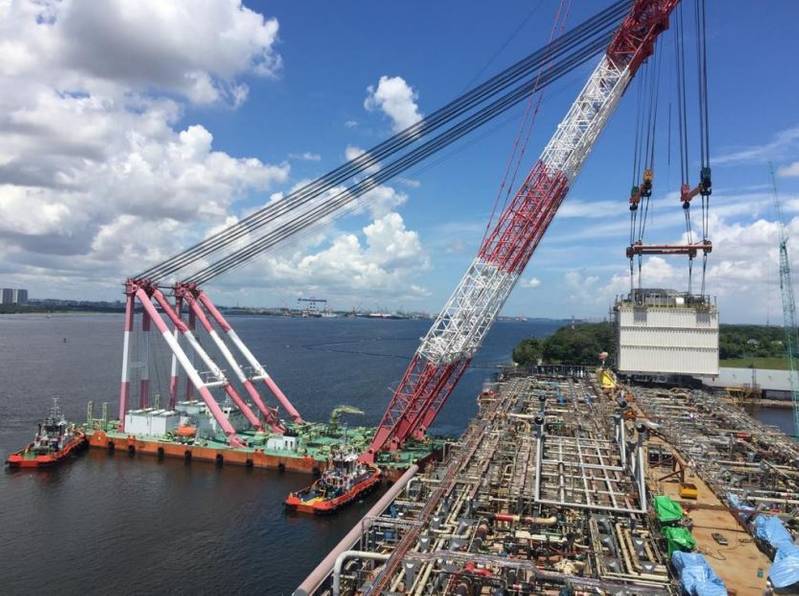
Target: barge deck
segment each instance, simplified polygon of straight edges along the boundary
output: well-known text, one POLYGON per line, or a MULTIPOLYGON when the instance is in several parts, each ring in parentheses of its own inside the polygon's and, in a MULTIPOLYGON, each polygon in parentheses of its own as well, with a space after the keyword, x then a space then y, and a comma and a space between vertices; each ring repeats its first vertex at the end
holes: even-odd
MULTIPOLYGON (((311 474, 317 476, 327 468, 331 449, 344 443, 358 450, 364 450, 374 429, 369 427, 352 427, 345 430, 331 430, 325 423, 308 423, 290 426, 291 433, 296 438, 295 447, 282 449, 268 448, 265 439, 253 431, 244 430, 239 433, 251 446, 241 448, 231 447, 225 440, 208 438, 187 441, 175 436, 150 436, 134 435, 117 431, 115 422, 108 422, 99 419, 89 421, 84 427, 90 447, 133 455, 143 455, 161 458, 178 458, 188 462, 195 461, 207 462, 222 466, 233 465, 311 474)), ((413 462, 422 465, 439 456, 446 442, 444 438, 433 437, 424 441, 415 441, 408 444, 402 451, 381 457, 378 464, 387 480, 396 480, 413 462)))

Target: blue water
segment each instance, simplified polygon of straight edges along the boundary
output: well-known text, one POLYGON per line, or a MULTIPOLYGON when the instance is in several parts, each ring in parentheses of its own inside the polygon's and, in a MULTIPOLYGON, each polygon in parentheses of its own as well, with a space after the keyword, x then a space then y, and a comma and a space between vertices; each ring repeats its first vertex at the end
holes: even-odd
POLYGON ((783 432, 794 437, 795 433, 791 408, 754 408, 749 410, 750 414, 763 423, 777 427, 783 432))
MULTIPOLYGON (((66 594, 145 594, 290 593, 327 552, 365 512, 377 494, 330 519, 285 514, 280 503, 287 493, 309 483, 305 475, 192 463, 90 451, 73 463, 50 471, 0 473, 0 594, 35 594, 53 590, 66 594)), ((363 423, 377 423, 394 386, 430 322, 351 319, 286 319, 263 317, 232 317, 234 325, 304 416, 313 420, 325 420, 334 406, 344 403, 364 408, 363 423)), ((4 455, 26 444, 56 394, 70 419, 84 419, 86 400, 94 399, 96 416, 102 401, 109 401, 115 412, 121 354, 121 315, 18 316, 0 316, 0 454, 4 455)), ((475 395, 497 365, 508 361, 513 346, 522 338, 550 333, 558 324, 498 322, 432 429, 436 432, 459 433, 476 411, 475 395)), ((165 352, 154 343, 160 364, 151 371, 154 386, 165 394, 168 371, 165 352)), ((789 431, 791 410, 759 410, 756 416, 789 431)))
MULTIPOLYGON (((330 519, 285 514, 281 504, 286 493, 309 483, 305 475, 191 463, 90 451, 72 464, 48 471, 0 473, 0 594, 28 594, 54 590, 67 594, 242 593, 289 594, 324 555, 366 511, 376 495, 330 519)), ((289 319, 265 317, 233 317, 231 321, 301 413, 310 420, 324 420, 338 403, 357 405, 366 411, 360 422, 375 425, 429 321, 345 319, 289 319)), ((121 315, 57 315, 51 316, 0 316, 0 452, 3 456, 27 443, 54 396, 59 396, 68 418, 83 420, 88 399, 95 401, 95 415, 99 415, 100 402, 109 401, 115 413, 121 355, 121 315)), ((552 332, 557 323, 498 322, 432 429, 444 433, 459 433, 476 411, 475 396, 497 365, 508 361, 513 346, 522 338, 552 332)), ((165 351, 153 343, 159 365, 151 370, 154 390, 166 394, 168 367, 165 351)))

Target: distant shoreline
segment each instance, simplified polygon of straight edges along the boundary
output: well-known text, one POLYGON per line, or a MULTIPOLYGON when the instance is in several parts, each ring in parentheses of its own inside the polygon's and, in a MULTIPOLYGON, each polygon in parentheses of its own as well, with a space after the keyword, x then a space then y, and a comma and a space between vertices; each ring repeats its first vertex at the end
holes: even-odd
POLYGON ((58 314, 70 314, 74 313, 85 314, 124 314, 124 309, 109 308, 105 309, 95 307, 91 308, 53 308, 39 307, 7 309, 0 307, 0 315, 16 315, 37 314, 41 315, 58 314))
MULTIPOLYGON (((434 317, 421 313, 398 313, 376 314, 365 312, 352 313, 352 311, 331 311, 332 317, 316 315, 304 315, 299 311, 286 311, 279 309, 266 307, 249 309, 237 307, 223 307, 219 310, 227 316, 263 316, 281 318, 318 318, 382 320, 418 320, 431 321, 434 317)), ((124 314, 124 305, 110 304, 106 306, 91 303, 84 305, 54 305, 50 306, 43 304, 9 305, 0 305, 0 315, 26 315, 37 314, 44 315, 67 314, 124 314)), ((497 321, 503 323, 507 322, 536 324, 541 323, 564 323, 565 319, 554 319, 539 317, 499 316, 497 321)))

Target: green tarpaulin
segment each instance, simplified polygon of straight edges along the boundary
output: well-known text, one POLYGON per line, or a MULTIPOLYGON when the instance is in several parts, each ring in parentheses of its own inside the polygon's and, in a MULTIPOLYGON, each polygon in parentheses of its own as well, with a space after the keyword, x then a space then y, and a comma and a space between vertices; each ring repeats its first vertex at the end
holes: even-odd
POLYGON ((662 532, 667 542, 669 557, 675 551, 691 551, 696 547, 696 542, 690 531, 685 527, 663 527, 662 532))
POLYGON ((654 498, 654 507, 657 517, 661 524, 669 524, 680 520, 684 517, 684 512, 680 504, 665 495, 660 495, 655 497, 654 498))

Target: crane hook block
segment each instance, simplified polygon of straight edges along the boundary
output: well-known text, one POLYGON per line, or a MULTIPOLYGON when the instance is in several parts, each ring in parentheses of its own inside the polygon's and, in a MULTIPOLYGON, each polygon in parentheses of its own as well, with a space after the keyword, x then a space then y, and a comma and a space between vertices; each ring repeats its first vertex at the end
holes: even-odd
POLYGON ((643 182, 641 186, 641 195, 647 198, 651 197, 652 193, 653 183, 653 171, 648 168, 644 170, 643 177, 643 182))
POLYGON ((641 195, 639 187, 634 185, 631 190, 629 201, 630 206, 629 208, 631 212, 637 210, 641 195))
POLYGON ((689 209, 691 200, 698 192, 698 188, 692 189, 686 184, 682 184, 680 190, 680 201, 681 199, 683 209, 689 209))
POLYGON ((711 195, 712 191, 711 171, 710 167, 702 167, 700 173, 700 182, 699 187, 701 195, 706 197, 711 195))

